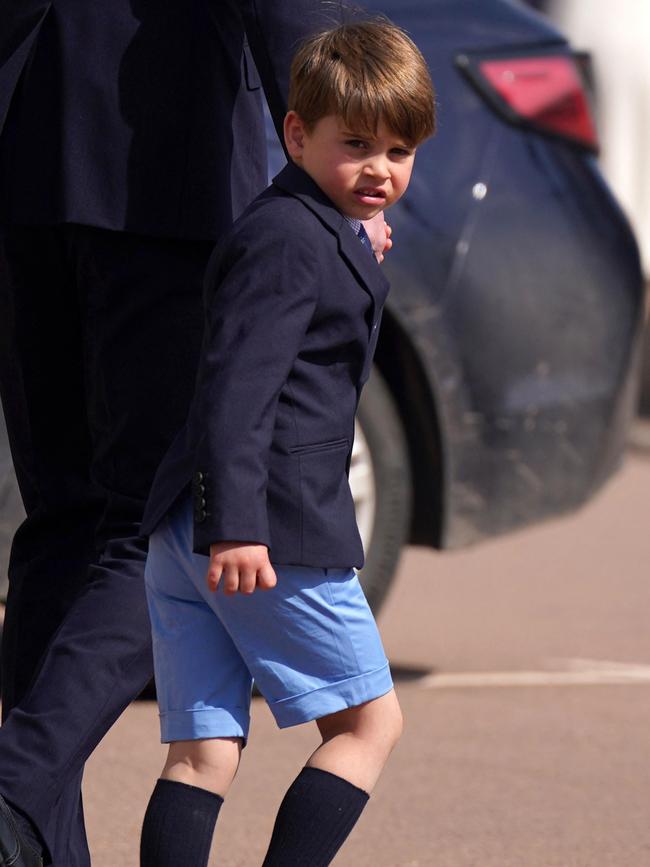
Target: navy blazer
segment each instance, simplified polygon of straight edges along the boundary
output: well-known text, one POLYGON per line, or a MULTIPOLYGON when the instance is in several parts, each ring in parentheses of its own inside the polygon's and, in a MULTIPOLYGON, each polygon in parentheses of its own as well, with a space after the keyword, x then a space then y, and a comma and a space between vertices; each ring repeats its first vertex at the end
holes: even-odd
POLYGON ((363 566, 363 555, 348 478, 356 412, 362 387, 369 374, 388 283, 372 254, 364 247, 346 220, 306 173, 291 163, 275 178, 272 185, 253 202, 215 250, 206 274, 206 329, 196 391, 188 419, 159 468, 145 512, 142 532, 149 535, 193 477, 194 509, 194 551, 207 555, 211 543, 230 539, 267 544, 272 562, 325 567, 363 566))
POLYGON ((290 64, 297 42, 308 33, 339 20, 338 3, 325 0, 9 0, 0 0, 0 213, 5 221, 29 224, 77 223, 178 239, 215 239, 267 184, 264 125, 261 107, 258 71, 277 126, 281 125, 285 109, 290 64))

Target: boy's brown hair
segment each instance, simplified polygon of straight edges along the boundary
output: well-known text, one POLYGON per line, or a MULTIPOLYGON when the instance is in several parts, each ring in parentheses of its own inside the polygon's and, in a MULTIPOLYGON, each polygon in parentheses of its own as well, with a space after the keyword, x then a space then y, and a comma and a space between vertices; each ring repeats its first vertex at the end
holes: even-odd
POLYGON ((358 131, 374 136, 381 119, 394 134, 401 135, 410 146, 416 146, 435 132, 435 95, 426 62, 419 50, 405 32, 383 17, 344 24, 308 38, 297 51, 292 64, 288 109, 296 111, 309 131, 323 116, 339 115, 351 131, 358 131))

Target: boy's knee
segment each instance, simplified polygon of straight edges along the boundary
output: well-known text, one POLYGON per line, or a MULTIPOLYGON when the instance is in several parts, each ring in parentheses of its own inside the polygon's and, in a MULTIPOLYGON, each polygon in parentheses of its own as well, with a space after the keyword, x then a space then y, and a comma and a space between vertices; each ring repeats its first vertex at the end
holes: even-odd
MULTIPOLYGON (((241 748, 235 743, 228 744, 231 748, 224 745, 222 749, 210 750, 199 750, 189 753, 187 757, 187 763, 195 773, 207 776, 211 776, 224 770, 236 769, 239 763, 241 752, 241 748)), ((222 746, 221 742, 218 746, 222 746)))
POLYGON ((403 718, 400 706, 395 694, 392 689, 391 692, 363 705, 333 714, 318 721, 320 731, 325 741, 342 734, 351 735, 369 743, 374 742, 389 750, 398 742, 403 730, 403 718))
POLYGON ((388 695, 382 697, 375 702, 371 702, 368 708, 369 722, 364 728, 369 739, 376 742, 379 747, 386 753, 390 753, 401 737, 403 730, 403 717, 400 706, 395 694, 392 690, 388 695))
POLYGON ((207 789, 221 794, 225 793, 236 773, 238 768, 243 742, 242 738, 215 738, 204 740, 177 742, 171 744, 167 760, 163 772, 163 777, 207 789))
POLYGON ((395 707, 392 713, 390 725, 393 739, 396 744, 403 732, 404 726, 404 720, 400 705, 396 701, 395 707))
POLYGON ((385 733, 385 737, 389 744, 391 749, 397 744, 403 732, 404 722, 401 709, 396 697, 394 697, 394 701, 390 702, 384 713, 383 723, 382 727, 385 733))

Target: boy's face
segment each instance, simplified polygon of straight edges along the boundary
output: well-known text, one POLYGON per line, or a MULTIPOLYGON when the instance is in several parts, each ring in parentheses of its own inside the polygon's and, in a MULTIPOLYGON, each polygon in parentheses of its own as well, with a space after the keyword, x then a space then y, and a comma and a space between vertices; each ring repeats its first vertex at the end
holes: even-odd
POLYGON ((380 122, 375 137, 348 129, 339 116, 331 115, 321 118, 309 133, 298 115, 290 110, 285 119, 284 130, 287 149, 292 159, 306 171, 343 214, 362 220, 370 219, 400 198, 408 186, 416 150, 380 122))

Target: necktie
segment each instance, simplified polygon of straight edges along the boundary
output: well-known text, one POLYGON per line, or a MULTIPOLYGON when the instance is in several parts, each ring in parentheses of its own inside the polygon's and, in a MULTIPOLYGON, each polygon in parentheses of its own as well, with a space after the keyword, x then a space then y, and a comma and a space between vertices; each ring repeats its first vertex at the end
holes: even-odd
POLYGON ((368 251, 370 255, 374 255, 371 242, 363 225, 361 223, 357 234, 362 244, 368 251))
POLYGON ((355 218, 344 215, 344 218, 348 223, 359 239, 361 243, 374 259, 374 252, 372 248, 372 244, 361 221, 355 218))

